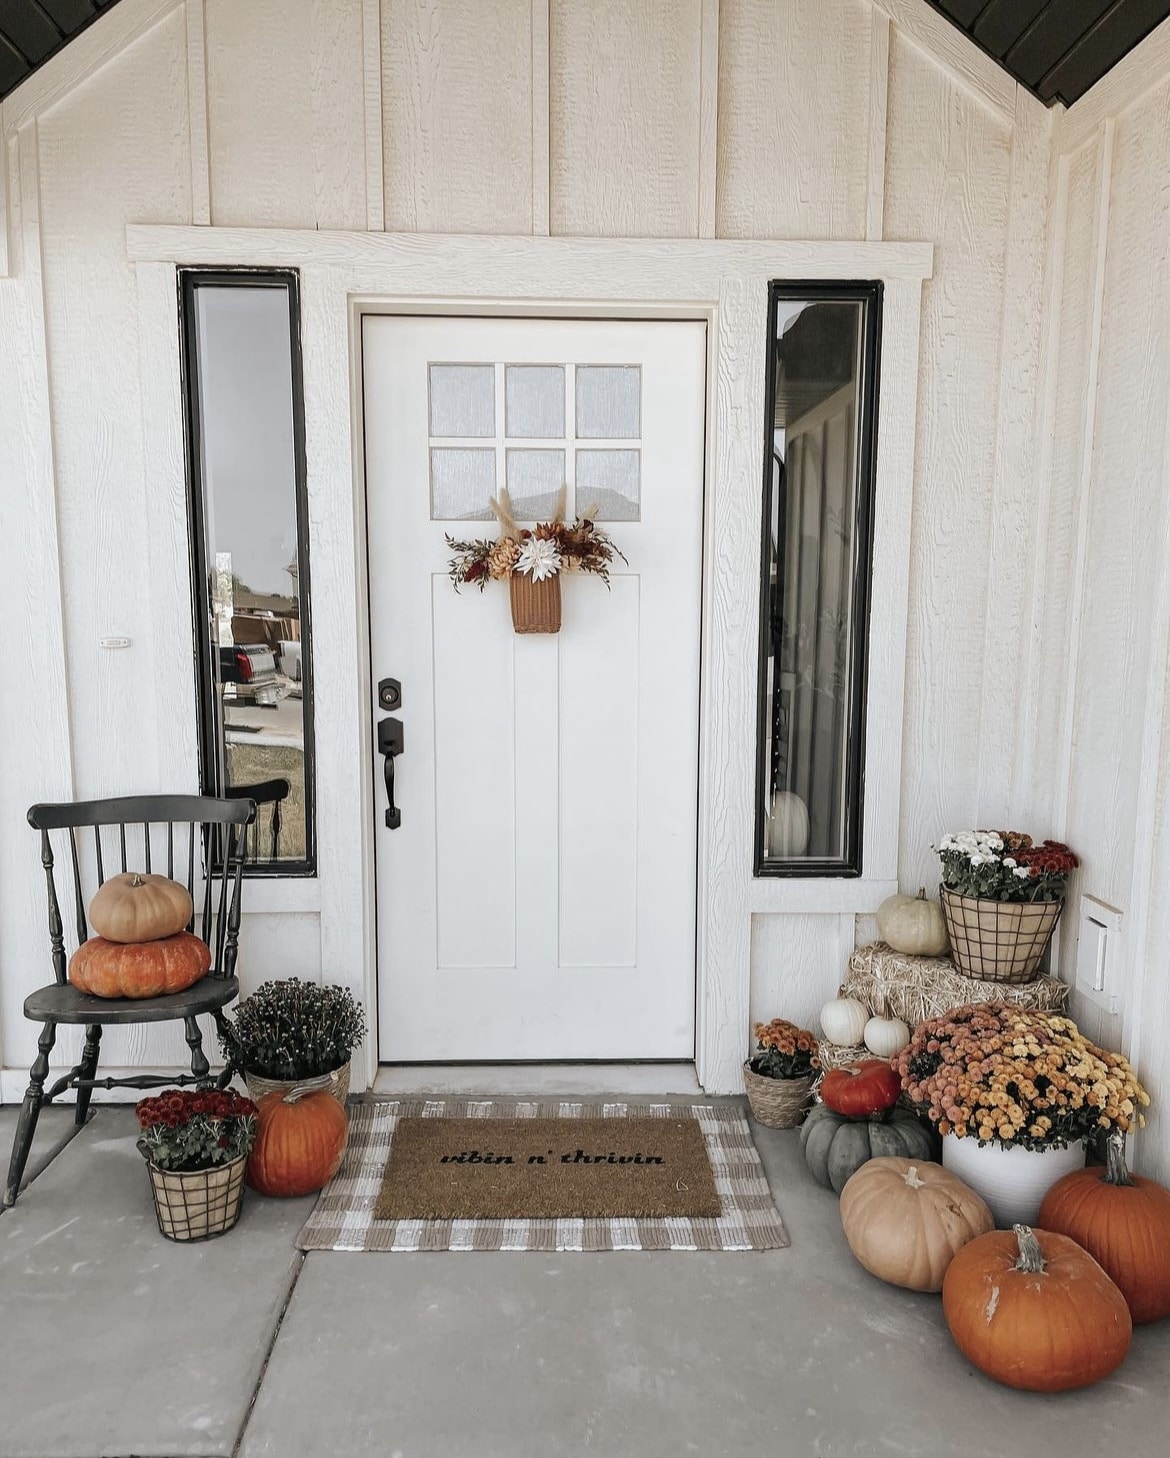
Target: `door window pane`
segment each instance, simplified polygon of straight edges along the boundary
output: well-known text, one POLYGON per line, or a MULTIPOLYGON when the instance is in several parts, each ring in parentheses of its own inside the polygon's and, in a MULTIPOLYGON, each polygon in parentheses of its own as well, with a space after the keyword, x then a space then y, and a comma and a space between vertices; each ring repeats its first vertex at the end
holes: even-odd
POLYGON ((489 449, 432 448, 430 453, 432 520, 488 520, 493 518, 489 503, 495 492, 495 450, 489 449))
POLYGON ((861 870, 865 666, 871 557, 872 469, 880 286, 773 287, 766 481, 759 766, 756 866, 765 873, 856 874, 861 870))
POLYGON ((641 401, 641 366, 622 366, 579 366, 576 371, 576 434, 578 438, 599 439, 637 439, 640 435, 641 401))
POLYGON ((524 365, 507 365, 505 373, 506 433, 510 438, 562 439, 565 431, 565 374, 563 366, 524 365))
POLYGON ((430 434, 434 437, 491 437, 495 435, 495 370, 492 364, 433 364, 429 366, 430 434))
POLYGON ((261 807, 253 850, 254 863, 268 870, 314 870, 314 824, 308 562, 304 507, 303 413, 296 339, 297 299, 293 275, 216 275, 185 273, 183 287, 191 453, 190 494, 197 616, 205 626, 198 644, 202 784, 207 793, 231 793, 274 780, 287 782, 287 794, 261 807))
POLYGON ((640 519, 640 450, 608 449, 577 450, 576 457, 576 511, 602 521, 636 521, 640 519))
POLYGON ((539 521, 549 519, 556 510, 559 494, 565 482, 565 454, 563 450, 534 450, 508 449, 507 454, 507 485, 516 521, 539 521))

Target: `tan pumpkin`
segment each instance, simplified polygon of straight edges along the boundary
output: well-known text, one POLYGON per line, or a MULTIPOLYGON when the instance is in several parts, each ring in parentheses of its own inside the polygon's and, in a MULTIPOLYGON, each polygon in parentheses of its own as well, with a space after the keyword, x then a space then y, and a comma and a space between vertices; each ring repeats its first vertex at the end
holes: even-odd
POLYGON ((349 1124, 344 1107, 326 1090, 307 1092, 295 1088, 268 1094, 258 1103, 257 1134, 247 1168, 248 1183, 261 1194, 280 1197, 292 1197, 312 1193, 322 1188, 337 1171, 345 1150, 349 1124))
POLYGON ((184 930, 190 923, 193 911, 191 896, 182 884, 161 875, 138 872, 127 872, 112 877, 99 888, 90 905, 90 922, 97 934, 109 941, 124 943, 141 943, 170 937, 184 930))
POLYGON ((925 888, 921 888, 916 896, 893 895, 881 903, 877 915, 879 938, 894 950, 908 955, 927 956, 941 956, 948 951, 950 942, 940 902, 926 898, 925 888))
POLYGON ((971 1240, 994 1229, 995 1223, 990 1210, 981 1197, 938 1164, 895 1157, 878 1157, 865 1162, 845 1184, 841 1193, 840 1212, 846 1238, 855 1257, 864 1268, 882 1280, 915 1291, 940 1292, 947 1269, 957 1252, 971 1240))
POLYGON ((122 943, 99 937, 90 938, 75 951, 69 963, 68 980, 81 991, 103 998, 142 999, 181 992, 200 980, 210 970, 211 958, 207 945, 199 938, 185 931, 163 939, 140 943, 122 943))

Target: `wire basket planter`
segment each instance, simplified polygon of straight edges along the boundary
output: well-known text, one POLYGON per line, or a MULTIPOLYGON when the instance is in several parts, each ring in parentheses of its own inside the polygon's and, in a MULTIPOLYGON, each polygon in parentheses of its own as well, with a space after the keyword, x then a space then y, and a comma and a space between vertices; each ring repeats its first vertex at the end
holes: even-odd
POLYGON ((756 1122, 767 1127, 785 1129, 797 1127, 802 1121, 811 1102, 815 1074, 811 1073, 795 1078, 779 1078, 763 1076, 752 1071, 745 1061, 744 1068, 745 1087, 750 1108, 756 1122))
POLYGON ((997 983, 1016 985, 1033 982, 1064 905, 1063 900, 1028 902, 1005 902, 964 896, 943 885, 940 889, 940 899, 951 944, 951 954, 956 970, 967 978, 997 983))
POLYGON ((148 1161, 147 1167, 158 1226, 163 1236, 177 1242, 196 1242, 213 1238, 232 1229, 239 1219, 244 1194, 247 1154, 228 1163, 203 1170, 187 1171, 163 1170, 148 1161))
POLYGON ((562 613, 561 585, 559 575, 537 580, 527 573, 515 572, 509 579, 510 602, 514 631, 518 634, 554 634, 560 632, 562 613))

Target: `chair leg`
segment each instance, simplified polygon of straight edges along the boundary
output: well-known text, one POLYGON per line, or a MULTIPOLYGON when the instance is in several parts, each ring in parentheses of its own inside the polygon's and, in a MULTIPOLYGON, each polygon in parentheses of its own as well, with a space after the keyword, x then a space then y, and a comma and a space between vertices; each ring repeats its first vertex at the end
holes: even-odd
POLYGON ((198 1086, 204 1086, 210 1083, 210 1065, 202 1047, 201 1031, 196 1016, 188 1016, 184 1020, 186 1032, 186 1041, 191 1051, 191 1069, 198 1086))
MULTIPOLYGON (((101 1025, 88 1025, 79 1073, 79 1080, 93 1080, 97 1069, 102 1031, 101 1025)), ((78 1087, 75 1118, 76 1125, 81 1128, 86 1122, 93 1088, 83 1085, 78 1087)))
POLYGON ((222 1043, 228 1049, 225 1064, 221 1074, 215 1079, 215 1087, 220 1090, 227 1088, 237 1071, 235 1045, 231 1026, 220 1008, 212 1013, 222 1043))
POLYGON ((30 1080, 18 1119, 4 1195, 4 1207, 10 1207, 15 1204, 32 1144, 41 1107, 44 1086, 49 1070, 49 1056, 55 1043, 56 1023, 45 1022, 38 1040, 38 1054, 30 1070, 30 1080))

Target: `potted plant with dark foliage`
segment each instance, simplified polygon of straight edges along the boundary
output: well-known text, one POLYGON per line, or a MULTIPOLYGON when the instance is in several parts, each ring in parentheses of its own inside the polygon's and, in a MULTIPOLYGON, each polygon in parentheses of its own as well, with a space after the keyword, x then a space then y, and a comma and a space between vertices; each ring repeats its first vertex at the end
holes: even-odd
POLYGON ((346 988, 332 984, 320 985, 293 978, 266 982, 257 991, 241 1001, 220 1043, 226 1058, 242 1072, 250 1094, 257 1100, 272 1092, 328 1090, 343 1105, 349 1092, 351 1055, 362 1042, 366 1031, 363 1011, 346 988))
POLYGON ((794 1128, 801 1122, 810 1099, 814 1081, 820 1070, 817 1041, 813 1034, 786 1020, 777 1018, 766 1024, 755 1024, 757 1051, 744 1065, 745 1086, 752 1113, 757 1122, 772 1128, 794 1128))
POLYGON ((244 1191, 246 1163, 256 1136, 256 1104, 232 1090, 182 1090, 174 1088, 139 1101, 135 1109, 142 1132, 136 1145, 146 1159, 160 1233, 174 1241, 199 1241, 219 1235, 233 1228, 239 1217, 244 1191))

